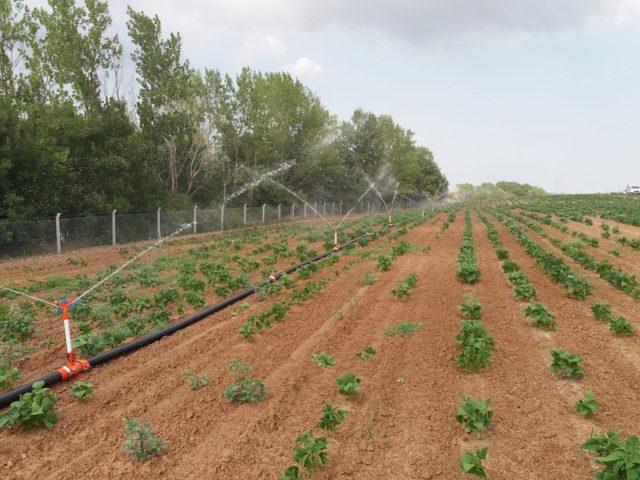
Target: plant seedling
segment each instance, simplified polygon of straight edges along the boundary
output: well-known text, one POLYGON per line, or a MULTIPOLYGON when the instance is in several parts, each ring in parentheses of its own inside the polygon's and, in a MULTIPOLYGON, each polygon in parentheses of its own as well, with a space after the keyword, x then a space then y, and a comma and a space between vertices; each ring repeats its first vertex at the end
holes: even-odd
POLYGON ((261 380, 247 375, 252 368, 249 364, 242 363, 237 360, 232 360, 230 370, 230 375, 234 378, 234 382, 226 389, 226 397, 229 402, 238 403, 245 403, 262 400, 266 394, 266 388, 261 380))
POLYGON ((190 389, 194 391, 204 387, 210 384, 210 380, 204 375, 197 375, 194 371, 190 370, 185 370, 183 373, 184 376, 190 389))
POLYGON ((328 439, 320 437, 315 439, 310 431, 304 433, 296 439, 297 442, 301 442, 303 444, 294 447, 294 451, 293 460, 305 468, 308 472, 312 472, 316 467, 326 465, 329 460, 327 451, 328 445, 328 439))
POLYGON ((456 365, 464 371, 472 371, 486 366, 490 363, 492 351, 494 350, 494 342, 492 336, 478 320, 464 320, 461 325, 461 331, 456 337, 456 342, 461 346, 461 350, 455 361, 456 365))
POLYGON ((612 316, 609 320, 609 325, 610 329, 615 335, 622 336, 634 334, 636 330, 632 324, 623 316, 614 317, 612 316))
POLYGON ((283 475, 278 477, 277 480, 304 480, 302 475, 298 466, 293 465, 286 468, 283 475))
POLYGON ((469 300, 466 297, 464 301, 460 306, 459 304, 458 310, 462 313, 465 318, 475 320, 479 320, 481 316, 482 305, 477 299, 473 299, 469 300))
POLYGON ((596 453, 596 462, 604 465, 604 469, 596 474, 596 480, 622 480, 635 479, 639 478, 640 472, 640 441, 636 435, 632 436, 626 441, 619 437, 615 431, 608 431, 605 437, 592 437, 583 444, 581 448, 596 453))
POLYGON ((70 395, 75 398, 79 400, 83 400, 84 398, 88 398, 92 396, 93 384, 79 381, 74 381, 70 390, 70 395))
POLYGON ((323 352, 318 352, 312 356, 312 361, 317 365, 321 367, 327 367, 329 368, 335 366, 335 363, 333 359, 333 356, 327 353, 323 352))
POLYGON ((584 371, 580 365, 582 359, 579 354, 569 354, 565 349, 552 349, 550 352, 553 360, 550 369, 553 373, 561 374, 561 376, 569 378, 580 378, 584 376, 584 371))
POLYGON ((540 328, 544 329, 553 330, 555 331, 557 327, 555 323, 553 314, 541 303, 533 303, 524 308, 523 314, 527 317, 533 317, 535 320, 534 325, 540 328))
POLYGON ((463 404, 458 409, 455 416, 456 420, 462 425, 467 433, 473 433, 480 438, 481 431, 487 428, 490 424, 493 413, 489 408, 490 400, 481 398, 473 399, 466 397, 462 397, 463 404))
POLYGON ((415 333, 422 328, 422 324, 414 322, 402 322, 392 327, 389 328, 384 331, 384 335, 389 337, 392 336, 406 336, 411 335, 415 333))
POLYGON ((143 462, 153 455, 161 456, 166 447, 165 443, 154 434, 148 422, 140 423, 134 418, 130 418, 125 421, 125 435, 132 437, 124 441, 124 451, 130 456, 135 459, 143 462))
POLYGON ((329 431, 333 431, 343 422, 346 417, 348 413, 348 409, 336 409, 331 405, 327 403, 324 407, 322 416, 319 421, 316 425, 316 427, 329 431))
POLYGON ((391 267, 392 263, 392 261, 391 257, 380 255, 378 258, 377 268, 382 271, 389 271, 391 267))
POLYGON ((346 397, 350 397, 360 391, 362 387, 362 380, 357 377, 353 372, 349 372, 341 376, 336 378, 336 382, 338 386, 339 393, 346 397))
POLYGON ((366 272, 366 273, 362 275, 360 279, 360 283, 362 286, 367 285, 373 285, 377 282, 377 278, 374 272, 366 272))
POLYGON ((596 401, 594 393, 590 391, 585 391, 584 396, 585 398, 581 400, 578 400, 574 406, 574 410, 579 413, 586 418, 593 418, 595 409, 599 406, 599 403, 596 401))
POLYGON ((472 451, 466 451, 464 455, 460 459, 460 466, 463 473, 476 476, 483 480, 488 480, 488 478, 482 463, 486 458, 488 450, 488 446, 477 450, 474 454, 472 451))
POLYGON ((597 320, 604 321, 609 321, 609 319, 613 317, 611 305, 607 304, 595 304, 591 306, 591 310, 597 320))
POLYGON ((12 402, 8 411, 0 415, 0 430, 7 426, 12 426, 18 423, 24 428, 29 429, 37 426, 42 425, 49 429, 53 427, 57 421, 57 416, 54 410, 54 406, 56 402, 56 396, 48 388, 44 388, 44 381, 38 381, 33 384, 31 392, 20 395, 19 400, 12 402))
POLYGON ((370 345, 366 345, 362 350, 362 351, 356 353, 355 356, 361 363, 365 363, 375 355, 376 353, 375 349, 370 345))

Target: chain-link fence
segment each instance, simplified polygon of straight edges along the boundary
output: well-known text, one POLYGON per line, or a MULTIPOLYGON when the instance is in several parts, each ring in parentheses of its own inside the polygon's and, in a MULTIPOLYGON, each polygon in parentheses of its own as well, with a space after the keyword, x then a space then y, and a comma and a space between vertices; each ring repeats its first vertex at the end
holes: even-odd
MULTIPOLYGON (((108 245, 118 245, 132 242, 153 240, 168 236, 187 224, 191 225, 180 234, 203 233, 290 221, 316 218, 320 215, 329 217, 345 215, 351 208, 355 214, 385 212, 385 206, 380 202, 363 201, 356 204, 339 201, 305 203, 231 207, 227 206, 207 209, 195 207, 187 210, 167 210, 160 208, 151 212, 119 214, 116 210, 112 214, 78 217, 66 217, 60 214, 53 218, 15 221, 0 220, 0 259, 16 258, 34 255, 68 252, 80 248, 108 245)), ((416 205, 404 200, 396 203, 395 208, 406 208, 416 205)))

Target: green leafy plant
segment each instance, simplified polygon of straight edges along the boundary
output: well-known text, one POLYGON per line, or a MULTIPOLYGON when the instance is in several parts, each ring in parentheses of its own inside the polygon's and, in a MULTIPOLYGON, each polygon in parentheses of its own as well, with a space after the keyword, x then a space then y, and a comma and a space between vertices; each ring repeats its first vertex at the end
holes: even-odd
POLYGON ((609 321, 613 316, 611 305, 607 304, 595 304, 591 306, 591 310, 594 316, 597 320, 604 321, 609 321))
POLYGON ((330 431, 335 430, 345 419, 348 413, 348 409, 344 409, 334 408, 331 404, 326 403, 324 407, 322 416, 319 421, 315 427, 330 431))
POLYGON ((374 272, 367 272, 362 275, 360 279, 360 283, 362 286, 367 285, 373 285, 377 282, 377 278, 374 272))
POLYGON ((595 461, 600 464, 604 465, 604 469, 596 473, 596 480, 627 480, 640 478, 640 441, 635 434, 625 441, 614 431, 610 431, 603 437, 593 437, 586 441, 582 446, 583 449, 593 452, 596 456, 595 461))
POLYGON ((226 390, 226 397, 229 402, 240 403, 245 403, 262 400, 266 394, 266 388, 260 379, 255 379, 247 374, 252 369, 251 365, 240 362, 237 360, 232 360, 229 374, 233 377, 234 381, 226 390))
POLYGON ((277 480, 305 480, 300 472, 299 467, 295 465, 291 465, 285 469, 284 474, 278 477, 277 476, 277 480))
POLYGON ((385 272, 390 270, 393 261, 391 257, 383 255, 378 256, 377 268, 380 270, 385 272))
POLYGON ((455 416, 456 420, 462 425, 467 433, 473 433, 479 437, 482 430, 487 429, 492 419, 493 411, 489 410, 490 400, 481 398, 473 399, 462 396, 462 404, 458 409, 455 416))
POLYGON ((616 335, 621 336, 630 335, 636 332, 635 327, 623 316, 612 316, 609 320, 609 326, 611 331, 616 335))
POLYGON ((580 365, 582 359, 579 354, 569 354, 565 349, 552 349, 550 351, 552 358, 552 362, 550 368, 552 372, 568 378, 580 378, 584 375, 584 371, 580 365))
POLYGON ((14 304, 9 307, 8 311, 4 312, 0 309, 0 340, 5 341, 23 341, 28 339, 35 333, 36 329, 34 325, 36 319, 34 307, 28 303, 22 303, 19 305, 14 304))
POLYGON ((366 345, 361 351, 356 353, 355 356, 360 362, 365 363, 373 357, 376 353, 376 351, 373 346, 369 345, 366 345))
POLYGON ((327 353, 323 352, 317 352, 312 357, 312 361, 317 365, 321 367, 332 367, 336 365, 333 359, 333 356, 327 353))
POLYGON ((470 300, 465 297, 464 302, 458 306, 458 309, 466 318, 474 320, 480 320, 481 314, 482 304, 476 299, 472 299, 470 300))
POLYGON ((354 372, 349 372, 345 374, 336 378, 336 382, 338 386, 338 390, 340 394, 344 395, 345 397, 349 397, 357 393, 361 390, 362 386, 362 380, 356 376, 354 372))
POLYGON ((148 421, 140 424, 136 418, 130 418, 125 421, 125 435, 131 437, 125 440, 124 445, 124 450, 130 457, 143 462, 153 455, 161 456, 166 447, 165 443, 154 434, 148 421))
POLYGON ((190 370, 184 370, 183 374, 187 382, 187 384, 191 390, 198 390, 210 384, 210 380, 204 375, 197 375, 194 371, 190 370))
POLYGON ((461 350, 455 360, 456 365, 464 371, 472 371, 486 366, 490 363, 492 351, 494 350, 494 342, 492 336, 478 320, 467 320, 462 321, 460 333, 456 337, 456 342, 461 346, 461 350))
POLYGON ((477 449, 475 453, 471 451, 466 451, 464 455, 460 459, 460 468, 463 473, 476 476, 483 480, 488 480, 488 478, 483 465, 483 462, 486 458, 489 448, 485 447, 480 449, 477 449))
POLYGON ((8 411, 0 415, 0 430, 6 426, 12 426, 18 423, 24 428, 29 429, 41 425, 49 429, 53 427, 57 421, 57 416, 54 409, 54 406, 57 400, 55 395, 48 388, 44 388, 44 381, 40 381, 33 383, 31 392, 20 395, 17 401, 12 402, 8 411))
POLYGON ((389 337, 394 336, 406 336, 411 335, 415 333, 424 326, 420 323, 412 322, 402 322, 389 328, 384 331, 384 335, 389 337))
POLYGON ((471 284, 475 283, 480 279, 481 273, 478 267, 474 248, 473 229, 469 211, 465 211, 465 220, 466 224, 463 233, 459 256, 459 266, 457 270, 457 277, 464 282, 471 284))
POLYGON ((526 317, 530 317, 534 318, 534 325, 538 327, 543 329, 554 330, 557 328, 555 323, 553 314, 541 303, 531 303, 524 309, 523 313, 526 317))
POLYGON ((328 439, 321 437, 317 438, 313 437, 312 433, 309 430, 297 438, 296 441, 302 443, 294 448, 293 460, 303 467, 309 472, 311 472, 316 468, 327 464, 329 460, 327 451, 328 447, 328 439))
POLYGON ((595 409, 600 405, 596 400, 594 393, 590 391, 585 391, 584 395, 584 399, 578 400, 574 406, 574 410, 579 413, 586 418, 593 418, 595 409))
POLYGON ((70 395, 75 398, 79 400, 83 400, 84 398, 88 398, 92 396, 93 390, 93 384, 79 381, 74 381, 70 390, 70 395))

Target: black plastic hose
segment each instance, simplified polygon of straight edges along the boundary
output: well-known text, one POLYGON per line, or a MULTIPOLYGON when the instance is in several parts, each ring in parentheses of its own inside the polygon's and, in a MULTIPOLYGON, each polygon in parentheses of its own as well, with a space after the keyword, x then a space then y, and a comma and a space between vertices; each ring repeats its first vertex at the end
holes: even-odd
MULTIPOLYGON (((249 287, 223 300, 193 314, 174 324, 168 326, 158 331, 87 359, 91 368, 108 362, 116 358, 130 353, 187 327, 248 297, 264 286, 272 282, 272 279, 267 279, 255 286, 249 287)), ((42 381, 46 387, 61 382, 62 376, 58 371, 54 371, 5 393, 0 396, 0 408, 4 408, 17 399, 23 394, 31 391, 34 383, 42 381)), ((293 265, 273 275, 277 281, 284 274, 292 273, 306 265, 320 260, 357 242, 365 236, 363 235, 349 241, 342 245, 293 265)))

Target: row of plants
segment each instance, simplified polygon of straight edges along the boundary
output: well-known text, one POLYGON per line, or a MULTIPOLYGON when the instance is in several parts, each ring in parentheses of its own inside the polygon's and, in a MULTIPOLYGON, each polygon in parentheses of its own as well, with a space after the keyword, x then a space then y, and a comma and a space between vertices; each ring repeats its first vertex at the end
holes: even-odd
POLYGON ((523 247, 526 253, 534 259, 543 272, 544 272, 564 287, 569 297, 583 300, 593 293, 594 287, 590 284, 586 278, 578 275, 574 272, 558 257, 546 251, 535 242, 516 224, 514 220, 507 215, 505 215, 503 210, 489 210, 489 212, 509 230, 523 247))
POLYGON ((470 215, 469 210, 465 210, 465 227, 463 231, 461 244, 458 258, 459 262, 459 266, 456 273, 458 278, 465 283, 472 284, 477 282, 480 278, 480 270, 477 264, 477 259, 475 253, 473 234, 473 228, 470 215))

